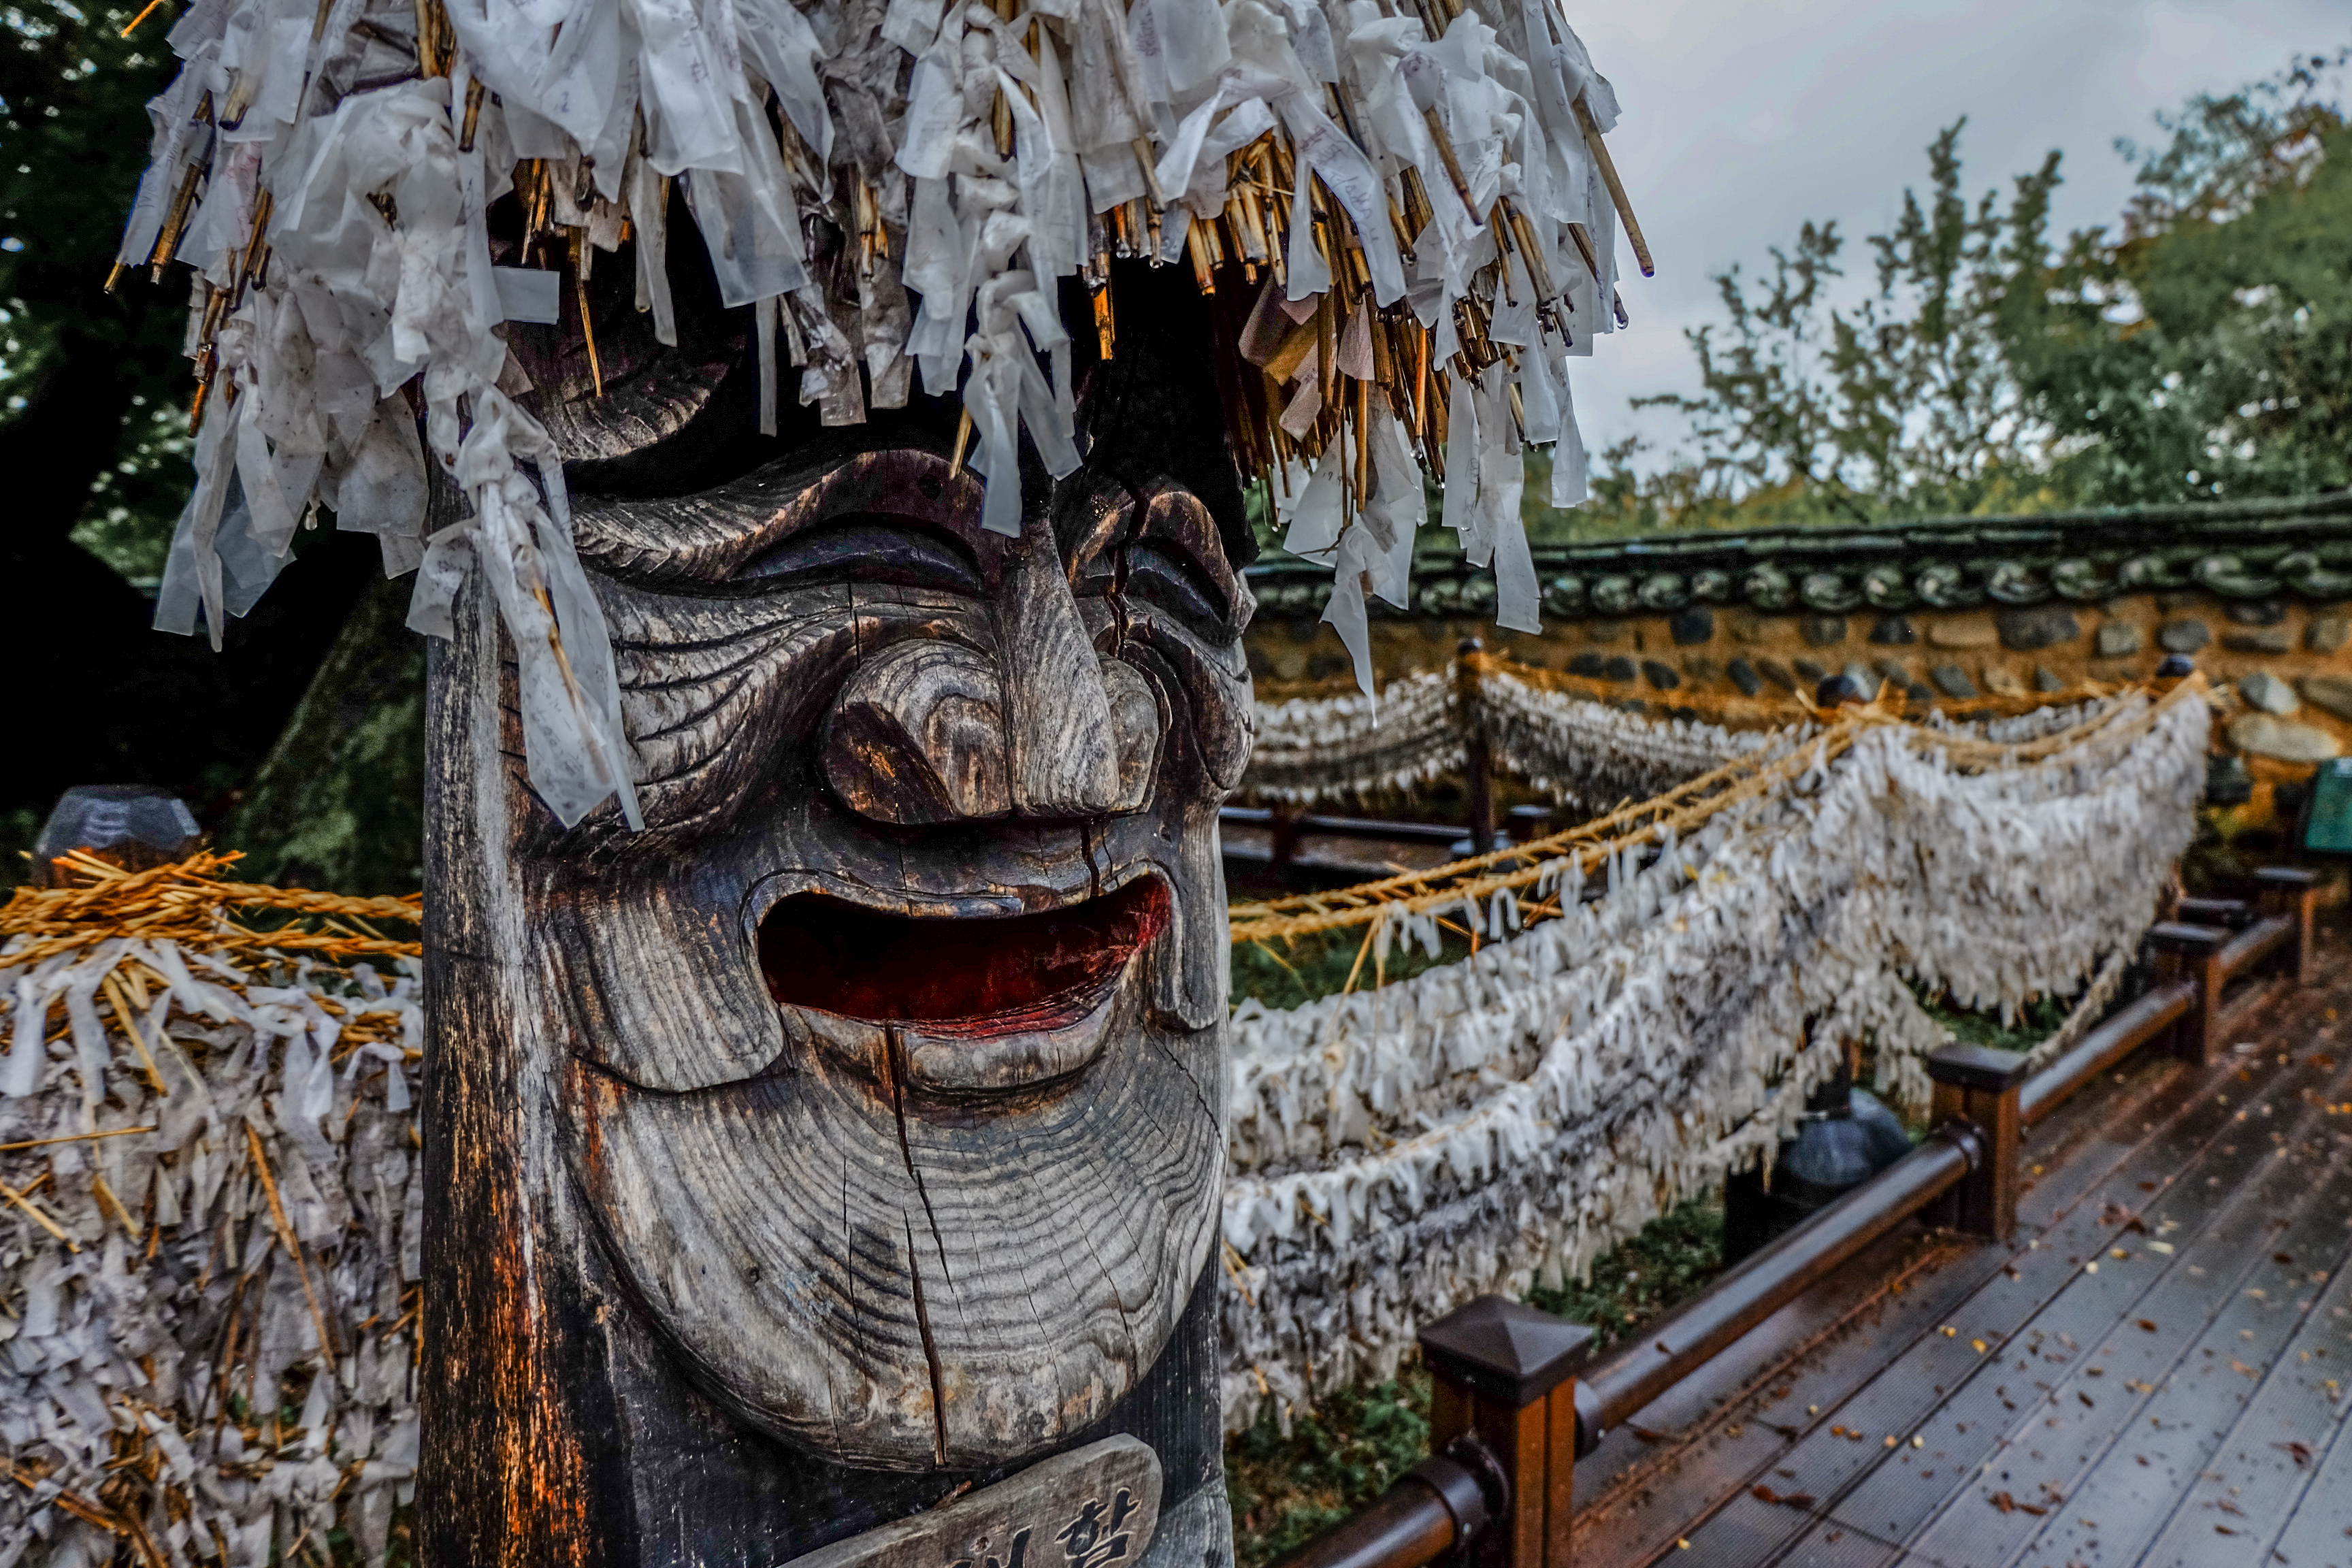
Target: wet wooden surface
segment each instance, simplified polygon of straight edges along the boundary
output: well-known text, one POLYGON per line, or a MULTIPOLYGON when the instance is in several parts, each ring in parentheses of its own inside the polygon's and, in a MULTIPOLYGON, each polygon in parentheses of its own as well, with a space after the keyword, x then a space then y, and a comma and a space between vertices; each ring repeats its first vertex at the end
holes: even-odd
POLYGON ((1609 1438, 1579 1466, 1578 1561, 1677 1567, 1965 1568, 2352 1568, 2352 948, 2339 928, 2322 933, 2316 985, 2249 994, 2228 1014, 2225 1057, 2202 1072, 2146 1058, 2107 1074, 2028 1136, 2029 1173, 2014 1245, 1996 1247, 1913 1229, 1892 1237, 1609 1438))

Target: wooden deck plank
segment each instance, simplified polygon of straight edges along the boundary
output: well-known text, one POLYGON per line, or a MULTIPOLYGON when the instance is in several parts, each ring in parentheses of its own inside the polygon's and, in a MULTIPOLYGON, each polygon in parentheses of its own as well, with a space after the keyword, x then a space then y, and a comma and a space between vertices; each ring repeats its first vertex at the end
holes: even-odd
MULTIPOLYGON (((1832 1279, 1742 1339, 1704 1372, 1674 1390, 1637 1418, 1643 1431, 1671 1435, 1654 1446, 1621 1428, 1579 1465, 1577 1551, 1611 1563, 1642 1563, 1671 1549, 1687 1524, 1726 1497, 1763 1478, 1792 1444, 1828 1418, 1805 1415, 1808 1406, 1832 1410, 1889 1359, 1938 1324, 2008 1261, 2008 1251, 1943 1233, 1907 1228, 1869 1248, 1832 1279)), ((2169 1119, 2203 1089, 2173 1059, 2150 1055, 2134 1059, 2035 1129, 2033 1155, 2047 1171, 2021 1203, 2021 1226, 2047 1226, 2139 1147, 2146 1126, 2169 1119)))
POLYGON ((2352 1379, 2346 1379, 2345 1397, 2336 1405, 2338 1415, 2328 1443, 2315 1461, 2313 1476, 2282 1535, 2273 1545, 2271 1561, 2297 1568, 2352 1568, 2352 1421, 2345 1414, 2352 1405, 2352 1379))
MULTIPOLYGON (((2239 1400, 2251 1385, 2232 1366, 2261 1365, 2284 1338, 2288 1325, 2254 1321, 2263 1303, 2244 1291, 2277 1288, 2284 1270, 2270 1258, 2284 1246, 2309 1247, 2341 1233, 2340 1205, 2324 1201, 2316 1175, 2344 1170, 2343 1150, 2305 1145, 2284 1156, 2232 1116, 2230 1142, 2147 1207, 2157 1236, 2124 1238, 2105 1259, 2101 1276, 2083 1275, 2035 1323, 2028 1340, 2062 1347, 2072 1338, 2090 1351, 2046 1350, 2033 1401, 2021 1399, 1971 1483, 1950 1495, 1913 1539, 1916 1550, 1953 1568, 1991 1568, 2028 1559, 2134 1563, 2229 1423, 2212 1418, 2215 1399, 2239 1400), (2002 1492, 2048 1511, 2000 1510, 1989 1500, 2002 1492), (2150 1239, 2177 1247, 2169 1258, 2148 1248, 2150 1239), (2201 1184, 2219 1176, 2225 1185, 2216 1193, 2201 1184), (2045 1534, 2063 1547, 2034 1545, 2045 1534)), ((2315 1111, 2294 1128, 2305 1139, 2318 1131, 2315 1111)))
MULTIPOLYGON (((2142 1561, 2179 1568, 2260 1568, 2310 1491, 2317 1465, 2344 1421, 2343 1384, 2352 1371, 2352 1335, 2345 1327, 2352 1304, 2352 1230, 2339 1224, 2324 1284, 2268 1369, 2268 1373, 2207 1468, 2200 1473, 2168 1526, 2142 1561)), ((2352 1192, 2339 1180, 2333 1209, 2339 1220, 2352 1205, 2352 1192)))
MULTIPOLYGON (((1929 1463, 1908 1464, 1909 1438, 1948 1398, 1946 1389, 1975 1386, 1985 1412, 1946 1415, 1947 1424, 1984 1430, 1999 1415, 1998 1378, 1976 1384, 1979 1339, 1995 1354, 2079 1276, 2082 1262, 2110 1246, 2147 1184, 2159 1192, 2190 1170, 2217 1172, 2215 1193, 2260 1158, 2251 1148, 2225 1156, 2218 1149, 2228 1131, 2230 1111, 2211 1093, 2191 1092, 2117 1164, 2088 1152, 2091 1165, 2106 1167, 2105 1176, 1976 1291, 1958 1315, 1964 1321, 1956 1336, 1927 1335, 1867 1383, 1836 1412, 1814 1418, 1811 1428, 1776 1462, 1760 1483, 1775 1493, 1813 1498, 1815 1513, 1831 1508, 1880 1466, 1889 1435, 1903 1442, 1907 1461, 1899 1468, 1933 1485, 1929 1463), (1832 1426, 1860 1430, 1861 1442, 1839 1436, 1832 1426)), ((1811 1522, 1804 1514, 1743 1490, 1732 1495, 1691 1535, 1690 1568, 1705 1558, 1731 1565, 1768 1560, 1796 1542, 1811 1522)), ((1972 1450, 1985 1440, 1937 1429, 1945 1465, 1960 1461, 1952 1441, 1972 1450)), ((2259 1082, 2284 1070, 2266 1061, 2249 1075, 2259 1082)), ((1858 1521, 1843 1521, 1828 1528, 1854 1528, 1858 1521)))

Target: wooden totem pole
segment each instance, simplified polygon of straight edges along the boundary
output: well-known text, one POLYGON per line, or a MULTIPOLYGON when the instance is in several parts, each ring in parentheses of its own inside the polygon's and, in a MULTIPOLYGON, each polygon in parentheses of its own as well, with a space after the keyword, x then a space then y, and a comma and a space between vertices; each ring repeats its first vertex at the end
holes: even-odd
POLYGON ((1215 815, 1249 747, 1244 522, 1209 363, 1207 309, 1184 278, 1121 268, 1116 357, 1078 368, 1087 466, 1057 483, 1033 468, 1018 538, 981 529, 981 485, 956 459, 957 408, 926 402, 837 430, 788 408, 782 437, 759 437, 751 313, 681 299, 681 345, 657 346, 629 308, 627 268, 600 269, 594 319, 604 393, 594 393, 577 329, 511 329, 543 418, 566 450, 577 543, 612 630, 642 831, 605 806, 567 831, 527 785, 509 647, 484 595, 460 599, 456 638, 434 648, 429 715, 427 1197, 420 1537, 436 1568, 886 1561, 927 1568, 1216 1568, 1231 1560, 1217 1416, 1215 1320, 1227 942, 1215 815))

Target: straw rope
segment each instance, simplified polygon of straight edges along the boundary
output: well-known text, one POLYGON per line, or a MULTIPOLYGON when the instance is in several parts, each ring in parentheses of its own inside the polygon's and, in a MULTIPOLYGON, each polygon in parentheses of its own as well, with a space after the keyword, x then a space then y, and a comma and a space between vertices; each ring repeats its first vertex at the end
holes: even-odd
MULTIPOLYGON (((2132 708, 2127 700, 2109 700, 2094 715, 2048 736, 2027 742, 1996 742, 1926 727, 1873 706, 1857 710, 1788 752, 1746 756, 1658 795, 1549 837, 1416 872, 1404 873, 1344 889, 1232 906, 1231 933, 1234 943, 1295 937, 1381 921, 1396 909, 1417 915, 1556 878, 1561 859, 1572 853, 1586 872, 1629 847, 1670 833, 1684 837, 1718 813, 1842 756, 1864 731, 1886 728, 1907 731, 1910 742, 1941 750, 1954 765, 1969 772, 2048 757, 2095 738, 2132 708)), ((2207 685, 2200 672, 2183 681, 2116 729, 2116 739, 2144 734, 2174 704, 2200 698, 2207 685)), ((1555 903, 1540 902, 1521 911, 1526 919, 1560 912, 1555 903)), ((2142 689, 2127 686, 2113 695, 2124 699, 2142 689)))
POLYGON ((0 911, 0 963, 27 966, 111 937, 169 942, 210 951, 268 948, 341 963, 359 957, 422 957, 421 942, 384 937, 368 921, 422 922, 422 895, 362 898, 223 880, 216 874, 243 858, 240 853, 200 853, 185 860, 131 873, 78 850, 54 862, 73 882, 58 889, 18 889, 0 911), (319 923, 319 929, 257 930, 230 917, 231 910, 249 914, 269 910, 319 923))

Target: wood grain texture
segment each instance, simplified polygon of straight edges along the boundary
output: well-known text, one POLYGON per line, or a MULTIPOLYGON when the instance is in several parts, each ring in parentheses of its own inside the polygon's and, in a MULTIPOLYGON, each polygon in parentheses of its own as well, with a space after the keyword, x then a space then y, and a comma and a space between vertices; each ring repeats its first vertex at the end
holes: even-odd
POLYGON ((1213 1239, 1223 1154, 1223 901, 1214 813, 1247 752, 1249 686, 1236 642, 1247 596, 1221 561, 1147 569, 1101 557, 1217 547, 1204 516, 1165 492, 1091 506, 1089 529, 1039 530, 1037 557, 968 541, 897 582, 843 576, 810 534, 768 538, 759 592, 716 591, 667 570, 600 575, 648 828, 627 836, 597 816, 566 832, 531 798, 521 773, 510 658, 478 603, 432 670, 434 1104, 428 1108, 425 1552, 436 1564, 779 1563, 1118 1429, 1159 1453, 1169 1488, 1152 1568, 1210 1568, 1230 1560, 1216 1414, 1213 1239), (759 942, 762 921, 788 900, 829 898, 877 918, 982 927, 1017 914, 1089 911, 1140 879, 1166 887, 1167 914, 1100 997, 1045 998, 1035 1018, 886 1024, 775 1005, 759 942), (953 1071, 996 1050, 1001 1069, 953 1071))

